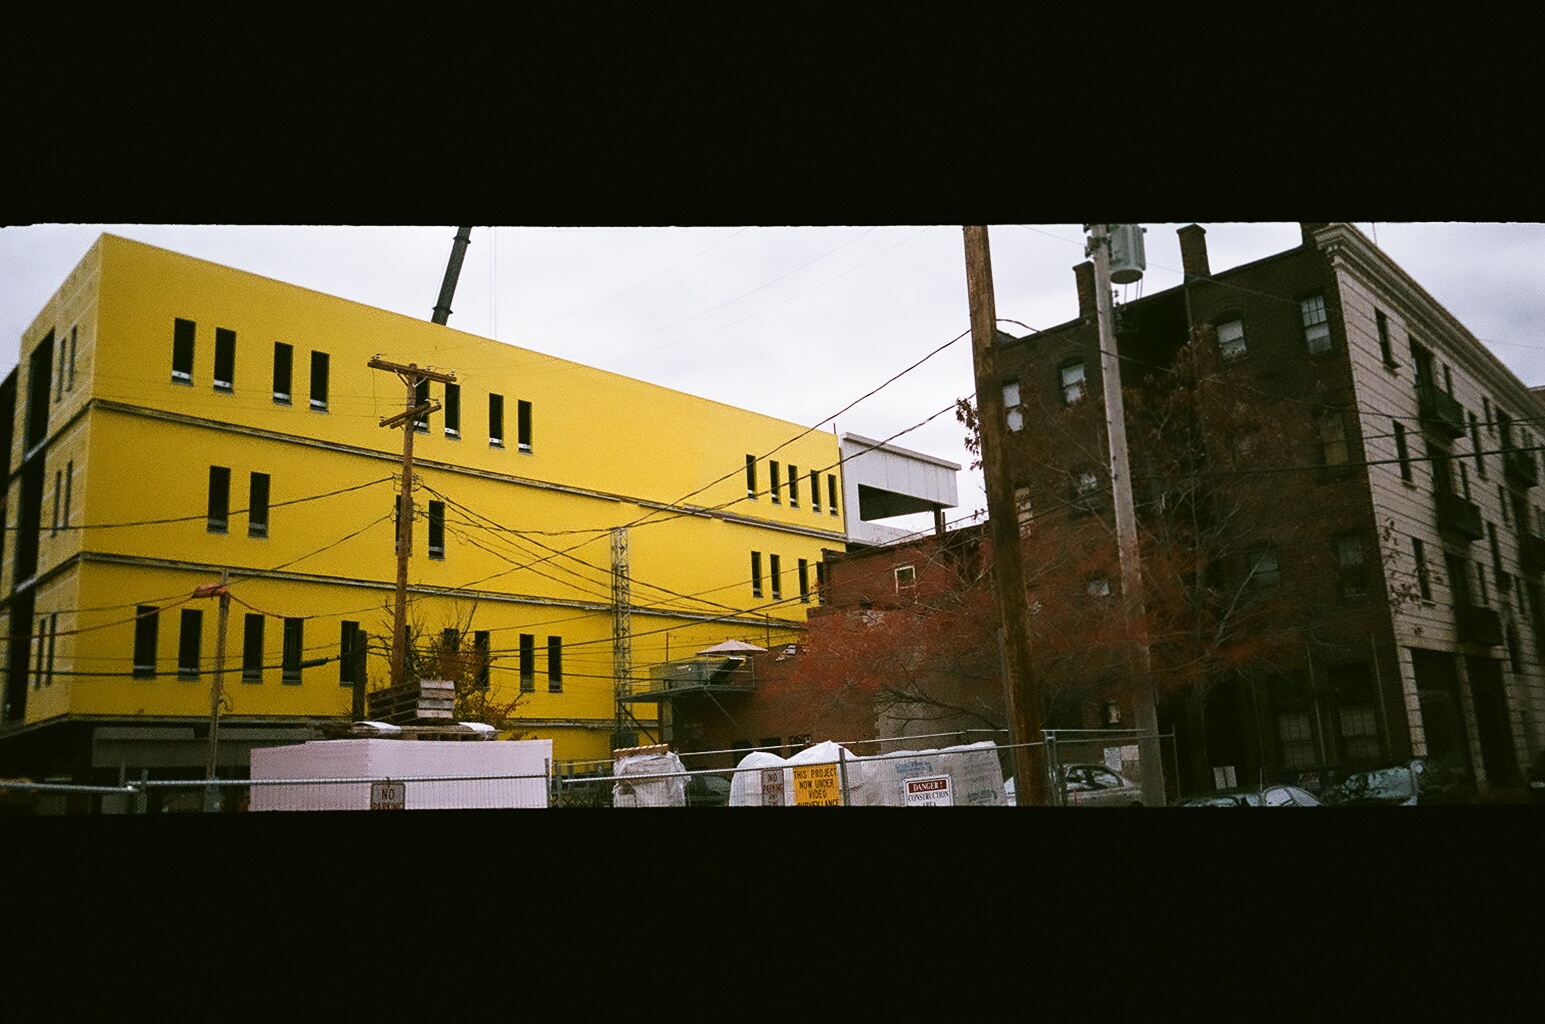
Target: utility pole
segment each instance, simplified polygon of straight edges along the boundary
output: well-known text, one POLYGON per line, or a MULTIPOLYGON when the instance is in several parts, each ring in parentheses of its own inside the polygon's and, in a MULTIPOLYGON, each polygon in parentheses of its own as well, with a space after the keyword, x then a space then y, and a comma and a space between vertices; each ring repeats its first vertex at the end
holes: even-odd
MULTIPOLYGON (((1093 257, 1102 381, 1109 447, 1114 514, 1123 599, 1134 632, 1141 631, 1144 598, 1119 363, 1113 321, 1109 233, 1107 224, 1091 224, 1087 255, 1093 257)), ((1130 668, 1130 692, 1138 738, 1142 797, 1146 806, 1163 806, 1166 801, 1149 646, 1144 643, 1130 668)))
POLYGON ((1017 803, 1022 806, 1045 806, 1051 801, 1047 772, 1035 770, 1028 744, 1042 740, 1042 703, 1039 685, 1033 675, 1025 583, 1012 481, 1004 444, 1005 407, 995 359, 996 319, 987 227, 964 226, 964 237, 976 396, 989 525, 994 555, 994 571, 1004 635, 1005 695, 1014 753, 1017 803))
MULTIPOLYGON (((368 367, 396 373, 406 386, 406 407, 403 413, 379 421, 382 428, 401 425, 404 433, 401 489, 398 502, 397 576, 392 649, 391 684, 394 688, 405 683, 407 577, 412 535, 412 500, 414 421, 441 409, 440 403, 433 400, 417 405, 417 388, 423 381, 456 382, 454 373, 441 373, 412 364, 404 365, 386 361, 377 356, 367 362, 368 367)), ((362 674, 354 683, 353 714, 356 721, 364 718, 364 680, 362 674)))
MULTIPOLYGON (((230 597, 228 587, 229 569, 223 570, 219 584, 203 584, 194 591, 194 598, 219 597, 216 657, 211 694, 211 705, 206 756, 206 780, 213 782, 217 777, 218 730, 223 697, 223 679, 230 597)), ((208 785, 205 792, 204 810, 218 811, 222 802, 218 785, 208 785)))
POLYGON ((611 548, 615 722, 613 743, 617 746, 624 745, 623 738, 630 713, 624 699, 631 694, 632 659, 628 527, 613 527, 610 532, 611 548))

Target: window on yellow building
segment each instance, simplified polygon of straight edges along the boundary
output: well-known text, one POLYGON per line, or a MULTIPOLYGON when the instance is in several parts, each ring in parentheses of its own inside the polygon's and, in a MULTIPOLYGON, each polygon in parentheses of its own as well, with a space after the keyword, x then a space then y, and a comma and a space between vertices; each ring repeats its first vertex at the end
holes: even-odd
POLYGON ((769 461, 770 485, 770 495, 772 503, 781 503, 780 490, 780 470, 778 461, 769 461))
POLYGON ((808 562, 806 559, 798 559, 797 565, 800 599, 802 603, 809 603, 810 597, 808 562))
POLYGON ((209 484, 207 510, 207 531, 211 533, 227 533, 229 505, 230 468, 212 465, 209 470, 209 484))
POLYGON ((428 557, 432 559, 443 560, 445 556, 445 541, 444 502, 430 500, 428 504, 428 557))
POLYGON ((246 613, 244 620, 242 678, 243 683, 261 683, 264 655, 264 630, 265 616, 259 613, 246 613))
POLYGON ((835 475, 828 473, 827 478, 828 505, 830 514, 835 516, 839 514, 837 498, 837 481, 835 475))
POLYGON ((249 523, 248 536, 253 537, 268 537, 268 531, 270 478, 268 474, 253 472, 250 476, 248 513, 249 523))
POLYGON ((138 678, 154 678, 157 672, 158 607, 154 606, 141 606, 136 607, 135 632, 133 658, 133 677, 138 678))
POLYGON ((503 396, 498 394, 489 394, 489 423, 489 442, 491 447, 503 447, 504 439, 504 424, 503 419, 504 405, 503 396))
MULTIPOLYGON (((414 398, 415 406, 421 407, 429 404, 429 379, 420 379, 415 385, 414 398)), ((414 430, 421 433, 427 433, 429 428, 428 412, 426 411, 414 416, 414 430)))
POLYGON ((445 387, 444 414, 444 433, 447 438, 460 438, 460 388, 458 384, 446 382, 445 387))
POLYGON ((486 630, 474 631, 475 680, 477 688, 484 691, 490 689, 491 661, 491 632, 486 630))
POLYGON ((361 630, 358 622, 345 620, 341 624, 339 663, 339 680, 341 686, 352 686, 364 678, 366 646, 367 638, 365 633, 361 630))
POLYGON ((549 636, 547 640, 548 648, 548 692, 553 693, 561 693, 563 677, 562 662, 562 639, 558 636, 549 636))
POLYGON ((788 474, 789 506, 797 509, 799 501, 799 473, 797 467, 790 463, 787 468, 788 474))
POLYGON ((290 405, 292 400, 293 347, 289 344, 276 342, 274 346, 273 371, 273 399, 276 404, 290 405))
POLYGON ((312 350, 311 357, 310 408, 317 411, 326 411, 328 407, 329 379, 329 354, 312 350))
POLYGON ((531 453, 533 449, 532 434, 532 405, 529 401, 521 400, 517 404, 517 434, 518 450, 525 453, 531 453))
POLYGON ((176 318, 174 322, 173 356, 171 378, 176 383, 191 384, 193 375, 196 325, 193 321, 176 318))
POLYGON ((761 553, 756 551, 751 551, 751 584, 753 597, 762 597, 761 553))
POLYGON ((302 683, 302 663, 304 651, 304 618, 296 617, 286 617, 284 621, 283 650, 281 680, 284 683, 293 685, 302 683))
POLYGON ((819 483, 819 473, 813 470, 809 472, 809 482, 811 497, 812 512, 819 514, 821 511, 821 501, 819 483))
POLYGON ((519 637, 519 662, 520 690, 527 693, 534 692, 535 664, 535 635, 522 633, 519 637))
POLYGON ((754 499, 757 497, 756 467, 756 457, 750 453, 745 456, 747 497, 754 499))
POLYGON ((178 673, 180 679, 196 679, 200 673, 201 640, 202 626, 202 610, 185 608, 181 610, 180 623, 178 673))
POLYGON ((771 582, 771 595, 773 600, 781 600, 781 565, 780 556, 776 554, 769 554, 769 574, 771 582))
POLYGON ((230 392, 234 390, 234 378, 236 347, 236 335, 234 331, 223 328, 216 328, 215 337, 215 352, 213 385, 216 390, 230 392))

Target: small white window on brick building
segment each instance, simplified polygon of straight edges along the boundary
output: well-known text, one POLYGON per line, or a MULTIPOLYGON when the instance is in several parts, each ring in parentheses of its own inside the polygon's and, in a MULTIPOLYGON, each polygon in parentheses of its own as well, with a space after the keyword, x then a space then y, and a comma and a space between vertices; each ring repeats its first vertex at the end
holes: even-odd
POLYGON ((1072 405, 1084 398, 1086 385, 1085 366, 1083 361, 1070 361, 1060 366, 1060 382, 1064 405, 1072 405))
POLYGON ((1244 357, 1247 353, 1245 334, 1242 319, 1235 319, 1218 324, 1216 330, 1220 356, 1223 362, 1228 363, 1244 357))
POLYGON ((1301 300, 1301 314, 1306 347, 1309 354, 1318 354, 1331 351, 1331 339, 1327 312, 1323 295, 1317 295, 1301 300))
POLYGON ((1299 767, 1313 765, 1318 759, 1313 733, 1310 714, 1306 711, 1281 713, 1277 717, 1278 734, 1283 766, 1288 767, 1299 767))
POLYGON ((915 587, 916 583, 916 571, 913 565, 908 564, 895 567, 894 573, 896 590, 900 590, 915 587))
POLYGON ((1002 387, 1007 429, 1014 432, 1022 430, 1023 426, 1023 416, 1021 406, 1020 386, 1017 380, 1005 381, 1002 387))

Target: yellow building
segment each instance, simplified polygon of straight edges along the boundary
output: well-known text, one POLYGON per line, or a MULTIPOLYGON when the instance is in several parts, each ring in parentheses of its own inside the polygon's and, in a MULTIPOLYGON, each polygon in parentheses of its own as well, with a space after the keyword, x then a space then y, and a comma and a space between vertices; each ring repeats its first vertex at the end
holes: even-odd
POLYGON ((822 549, 843 547, 846 507, 837 437, 754 413, 104 234, 22 336, 18 366, 0 388, 0 426, 9 455, 0 589, 8 631, 0 773, 77 779, 199 773, 219 639, 217 600, 191 596, 229 571, 231 600, 225 647, 221 770, 244 765, 251 745, 302 738, 320 723, 350 716, 353 674, 363 670, 372 689, 388 683, 402 431, 378 425, 405 408, 405 387, 395 375, 367 367, 372 357, 454 373, 456 385, 432 384, 430 397, 444 406, 416 436, 409 618, 421 637, 456 629, 466 647, 487 652, 487 678, 496 701, 522 696, 516 713, 528 734, 552 738, 558 761, 608 757, 616 719, 614 542, 625 540, 632 674, 732 637, 770 644, 793 641, 814 596, 822 549))

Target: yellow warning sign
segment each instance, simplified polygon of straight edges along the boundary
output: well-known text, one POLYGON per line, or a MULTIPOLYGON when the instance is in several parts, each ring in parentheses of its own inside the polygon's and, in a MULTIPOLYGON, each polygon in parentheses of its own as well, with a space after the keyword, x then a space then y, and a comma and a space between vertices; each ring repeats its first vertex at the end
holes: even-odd
POLYGON ((792 766, 794 788, 795 806, 842 806, 842 799, 838 764, 814 764, 792 766))

